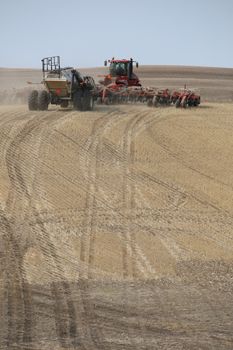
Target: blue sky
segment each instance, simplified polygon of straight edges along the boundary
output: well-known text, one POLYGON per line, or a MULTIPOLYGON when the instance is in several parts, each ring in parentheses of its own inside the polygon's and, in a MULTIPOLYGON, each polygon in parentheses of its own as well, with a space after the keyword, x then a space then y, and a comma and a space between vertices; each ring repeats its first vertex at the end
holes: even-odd
POLYGON ((79 67, 102 66, 104 59, 113 57, 124 58, 134 57, 142 65, 146 64, 183 65, 227 67, 233 67, 233 0, 196 0, 192 1, 178 0, 83 0, 55 0, 0 0, 0 38, 1 42, 0 61, 0 67, 40 67, 41 58, 60 54, 64 66, 69 65, 79 67))

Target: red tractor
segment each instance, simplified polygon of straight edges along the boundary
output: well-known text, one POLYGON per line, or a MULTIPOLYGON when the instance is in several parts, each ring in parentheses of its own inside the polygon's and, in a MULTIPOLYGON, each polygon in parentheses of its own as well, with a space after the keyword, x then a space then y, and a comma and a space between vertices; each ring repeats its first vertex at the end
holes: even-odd
POLYGON ((136 63, 136 67, 138 68, 138 62, 136 62, 132 60, 134 59, 125 60, 127 59, 116 60, 113 58, 110 60, 105 60, 104 65, 107 66, 108 62, 110 63, 109 70, 109 75, 105 78, 109 79, 111 77, 115 79, 114 83, 117 84, 123 84, 127 86, 141 86, 141 85, 137 76, 133 71, 133 63, 135 62, 136 63))
POLYGON ((126 59, 117 60, 113 58, 112 59, 104 62, 104 65, 107 66, 109 62, 109 74, 104 77, 104 80, 100 81, 101 86, 99 88, 99 97, 98 102, 107 104, 117 102, 125 101, 128 97, 128 92, 127 87, 141 87, 139 79, 133 71, 133 63, 135 62, 137 69, 139 64, 132 59, 132 58, 128 60, 126 59))

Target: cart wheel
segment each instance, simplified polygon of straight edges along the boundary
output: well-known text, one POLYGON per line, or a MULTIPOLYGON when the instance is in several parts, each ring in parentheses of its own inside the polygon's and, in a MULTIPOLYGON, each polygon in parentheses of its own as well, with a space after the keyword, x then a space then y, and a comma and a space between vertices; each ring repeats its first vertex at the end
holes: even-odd
POLYGON ((38 110, 38 92, 37 90, 33 90, 30 94, 28 98, 28 106, 29 110, 38 110))
POLYGON ((47 91, 45 90, 43 90, 39 92, 38 99, 38 109, 42 111, 44 110, 48 110, 49 100, 49 95, 47 91))

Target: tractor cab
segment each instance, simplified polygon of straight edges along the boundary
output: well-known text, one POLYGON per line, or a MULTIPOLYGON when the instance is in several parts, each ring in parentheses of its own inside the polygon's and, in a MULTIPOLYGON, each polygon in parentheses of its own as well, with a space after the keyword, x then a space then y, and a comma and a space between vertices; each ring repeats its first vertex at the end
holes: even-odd
POLYGON ((109 73, 110 73, 112 77, 121 76, 128 76, 129 66, 130 61, 111 61, 109 68, 109 73))
MULTIPOLYGON (((124 84, 128 86, 141 86, 141 85, 138 78, 136 74, 133 73, 133 63, 135 62, 132 58, 129 60, 124 59, 120 60, 115 60, 113 57, 111 60, 105 61, 105 66, 107 66, 108 61, 109 63, 109 75, 114 78, 115 78, 115 83, 118 84, 124 84)), ((138 67, 138 63, 136 61, 136 67, 138 67)))

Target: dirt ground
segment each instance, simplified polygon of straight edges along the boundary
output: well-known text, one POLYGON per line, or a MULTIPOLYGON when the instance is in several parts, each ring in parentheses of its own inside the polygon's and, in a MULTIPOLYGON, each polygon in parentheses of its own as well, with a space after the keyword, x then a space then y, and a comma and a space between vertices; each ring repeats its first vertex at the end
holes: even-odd
MULTIPOLYGON (((233 162, 233 103, 205 102, 198 109, 150 108, 143 105, 96 106, 94 112, 79 112, 51 107, 45 112, 29 112, 26 105, 0 107, 0 349, 71 350, 110 349, 114 350, 169 349, 189 350, 194 349, 229 350, 233 348, 233 234, 233 162)), ((180 78, 174 78, 174 84, 179 84, 180 78)), ((208 90, 206 98, 211 97, 212 91, 208 90)))

